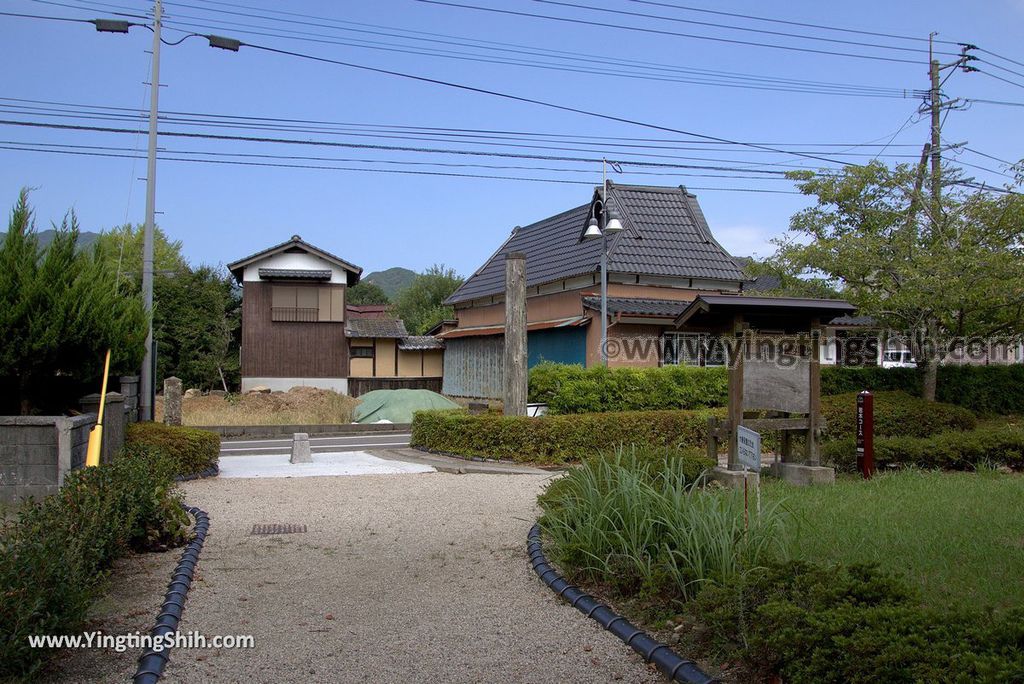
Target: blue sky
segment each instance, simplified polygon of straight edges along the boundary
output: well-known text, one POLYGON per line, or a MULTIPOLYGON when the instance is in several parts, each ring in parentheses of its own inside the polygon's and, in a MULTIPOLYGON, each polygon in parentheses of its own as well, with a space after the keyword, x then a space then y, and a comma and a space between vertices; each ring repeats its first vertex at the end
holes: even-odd
MULTIPOLYGON (((912 59, 903 63, 762 48, 398 0, 355 2, 232 0, 218 3, 184 0, 166 3, 168 25, 303 53, 457 82, 712 136, 858 161, 878 152, 916 156, 927 137, 927 120, 912 115, 920 99, 811 94, 610 76, 623 61, 683 68, 899 89, 927 88, 926 53, 826 43, 519 0, 457 0, 466 4, 669 31, 912 59), (541 49, 588 57, 590 74, 416 54, 426 47, 555 63, 541 49), (491 41, 525 53, 498 53, 466 45, 464 39, 491 41), (892 138, 890 147, 822 147, 826 144, 884 143, 892 138), (353 40, 386 42, 388 50, 355 47, 353 40), (428 33, 441 44, 410 40, 428 33)), ((591 158, 612 158, 777 170, 819 161, 746 147, 700 143, 679 135, 244 47, 237 53, 211 49, 200 38, 162 49, 161 111, 271 118, 275 131, 164 122, 161 130, 591 158), (555 134, 550 139, 423 139, 422 134, 382 134, 381 125, 493 130, 555 134), (281 118, 372 125, 376 130, 281 131, 281 118), (622 143, 711 149, 622 148, 622 143), (667 142, 636 143, 639 137, 667 142)), ((518 223, 523 225, 588 201, 587 185, 371 172, 189 163, 165 159, 158 169, 157 219, 193 263, 226 263, 297 234, 371 271, 397 265, 419 270, 441 261, 468 275, 486 259, 518 223)), ((129 35, 99 34, 89 25, 0 16, 0 38, 8 58, 0 82, 0 97, 34 101, 0 100, 1 119, 137 129, 139 122, 82 118, 82 105, 138 109, 148 105, 150 31, 134 27, 129 35)), ((1023 0, 775 3, 690 1, 697 7, 869 31, 970 42, 1020 62, 1023 0)), ((143 220, 145 161, 0 149, 0 198, 10 206, 20 186, 31 186, 41 229, 73 207, 87 231, 143 220)), ((601 164, 202 139, 162 138, 163 157, 546 178, 600 183, 601 164), (549 170, 439 166, 425 163, 542 167, 549 170), (225 154, 320 157, 302 161, 225 154)), ((801 195, 694 189, 716 235, 733 254, 769 254, 768 240, 785 232, 790 215, 809 204, 801 195)), ((1009 161, 1024 157, 1020 107, 976 103, 948 115, 945 140, 1009 161)), ((0 125, 0 146, 132 154, 145 151, 145 136, 0 125)), ((745 20, 621 0, 566 0, 574 4, 847 40, 923 48, 924 43, 745 20)), ((794 190, 787 180, 697 177, 735 172, 626 166, 614 181, 691 187, 794 190)), ((5 0, 0 11, 83 18, 145 13, 153 4, 145 0, 5 0)), ((1024 89, 981 74, 954 73, 944 88, 950 96, 1024 103, 1024 89)), ((997 171, 1000 163, 966 150, 956 159, 997 171)), ((970 175, 997 184, 1006 178, 969 166, 970 175)), ((985 70, 1023 84, 1023 77, 984 63, 985 70)), ((983 54, 993 64, 1024 73, 1024 67, 983 54)), ((175 41, 185 34, 168 29, 166 39, 175 41)))

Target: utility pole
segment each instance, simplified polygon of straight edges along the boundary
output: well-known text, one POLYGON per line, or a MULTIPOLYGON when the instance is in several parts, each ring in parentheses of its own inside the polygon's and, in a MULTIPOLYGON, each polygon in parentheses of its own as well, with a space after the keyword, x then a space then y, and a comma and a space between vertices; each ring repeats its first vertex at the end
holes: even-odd
POLYGON ((528 376, 527 370, 528 360, 526 283, 526 255, 522 252, 506 253, 505 320, 504 353, 504 415, 526 415, 528 376))
POLYGON ((161 40, 162 8, 162 0, 155 0, 154 7, 152 63, 148 143, 146 203, 146 210, 143 243, 142 288, 144 307, 148 318, 144 360, 140 376, 140 420, 149 421, 154 419, 154 391, 155 373, 153 353, 153 326, 152 319, 153 297, 154 253, 156 171, 158 102, 160 85, 159 76, 161 40))
POLYGON ((937 229, 941 210, 941 112, 942 104, 941 100, 940 67, 939 61, 934 57, 933 46, 935 34, 934 32, 929 35, 930 106, 931 112, 931 187, 932 223, 937 229))

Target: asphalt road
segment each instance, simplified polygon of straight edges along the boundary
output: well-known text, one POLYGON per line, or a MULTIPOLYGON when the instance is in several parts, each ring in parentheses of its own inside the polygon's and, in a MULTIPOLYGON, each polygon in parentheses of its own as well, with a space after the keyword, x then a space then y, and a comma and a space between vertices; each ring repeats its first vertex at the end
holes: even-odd
MULTIPOLYGON (((401 432, 364 435, 309 437, 312 453, 327 452, 362 451, 370 449, 400 448, 409 446, 410 433, 401 432)), ((233 456, 286 454, 290 453, 292 441, 290 437, 277 437, 273 438, 249 440, 222 440, 220 456, 233 456)))

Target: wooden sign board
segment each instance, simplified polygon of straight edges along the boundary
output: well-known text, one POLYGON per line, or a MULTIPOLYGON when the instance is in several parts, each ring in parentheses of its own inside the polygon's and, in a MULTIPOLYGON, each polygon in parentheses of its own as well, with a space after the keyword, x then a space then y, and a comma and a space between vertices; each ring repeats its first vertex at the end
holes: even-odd
POLYGON ((743 398, 742 407, 744 411, 763 410, 774 410, 795 413, 808 413, 810 409, 810 363, 808 358, 794 355, 780 358, 768 359, 755 358, 743 360, 743 398))

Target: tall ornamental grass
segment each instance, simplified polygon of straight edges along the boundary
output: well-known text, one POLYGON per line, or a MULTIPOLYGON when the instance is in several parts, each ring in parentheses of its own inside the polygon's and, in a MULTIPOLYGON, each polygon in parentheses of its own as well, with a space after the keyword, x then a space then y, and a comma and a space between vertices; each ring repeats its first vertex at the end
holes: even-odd
POLYGON ((548 555, 572 577, 601 583, 623 593, 675 596, 687 601, 695 596, 705 582, 724 582, 749 569, 785 556, 783 537, 783 515, 778 503, 768 504, 758 513, 751 492, 748 528, 744 520, 743 491, 704 491, 702 474, 695 477, 685 458, 668 458, 656 469, 630 449, 619 449, 613 456, 588 459, 550 487, 540 501, 544 514, 540 523, 550 539, 548 555))

